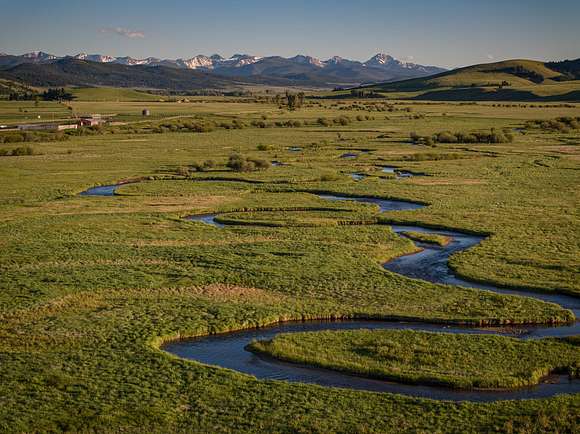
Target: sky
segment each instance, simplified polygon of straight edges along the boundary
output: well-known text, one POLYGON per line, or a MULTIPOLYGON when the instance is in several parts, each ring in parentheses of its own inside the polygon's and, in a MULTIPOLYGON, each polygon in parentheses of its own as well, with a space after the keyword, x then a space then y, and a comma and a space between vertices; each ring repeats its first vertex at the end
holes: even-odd
POLYGON ((58 55, 76 54, 81 52, 133 57, 188 58, 198 54, 220 54, 227 58, 235 53, 246 53, 260 56, 279 55, 286 57, 303 54, 325 59, 335 55, 356 60, 366 60, 377 53, 384 52, 400 59, 427 65, 454 67, 514 58, 557 60, 580 57, 580 1, 576 0, 399 0, 285 0, 209 0, 121 1, 101 0, 94 2, 55 0, 0 0, 0 52, 16 54, 39 50, 58 55))

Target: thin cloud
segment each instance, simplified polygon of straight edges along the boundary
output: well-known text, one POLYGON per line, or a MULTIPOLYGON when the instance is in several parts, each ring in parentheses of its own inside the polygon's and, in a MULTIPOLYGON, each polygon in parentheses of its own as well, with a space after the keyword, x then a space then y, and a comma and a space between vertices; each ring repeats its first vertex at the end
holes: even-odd
POLYGON ((145 38, 145 34, 142 32, 120 27, 107 27, 100 30, 101 33, 113 33, 130 39, 145 38))
POLYGON ((494 60, 495 58, 495 56, 491 54, 487 54, 487 58, 490 60, 494 60))

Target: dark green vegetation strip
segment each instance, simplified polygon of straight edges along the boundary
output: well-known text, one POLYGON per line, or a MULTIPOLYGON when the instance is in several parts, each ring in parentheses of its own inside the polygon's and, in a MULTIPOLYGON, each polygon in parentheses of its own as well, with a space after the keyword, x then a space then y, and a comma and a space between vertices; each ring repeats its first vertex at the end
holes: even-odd
MULTIPOLYGON (((452 258, 452 265, 463 275, 506 285, 578 294, 578 185, 577 132, 527 132, 508 144, 441 144, 429 149, 409 144, 409 132, 469 131, 522 126, 526 120, 576 115, 576 109, 404 104, 425 116, 418 120, 402 110, 343 126, 312 126, 319 117, 334 119, 346 114, 341 105, 312 105, 290 114, 268 104, 211 100, 200 104, 146 103, 156 120, 183 115, 215 120, 226 117, 250 124, 266 115, 269 122, 292 120, 308 121, 310 126, 298 128, 253 128, 156 134, 122 133, 72 137, 66 142, 34 143, 35 154, 0 159, 0 431, 179 431, 426 432, 448 431, 465 432, 524 430, 531 426, 545 432, 577 430, 580 396, 566 396, 544 400, 475 405, 425 401, 388 395, 259 381, 243 375, 170 357, 155 348, 164 338, 238 329, 286 319, 368 316, 478 323, 566 321, 571 314, 555 305, 528 299, 416 281, 384 271, 378 263, 415 250, 412 241, 398 237, 385 225, 292 227, 292 219, 336 220, 379 215, 374 206, 327 202, 306 191, 398 198, 431 204, 424 209, 385 214, 380 220, 423 224, 491 234, 482 244, 452 258), (250 211, 250 217, 274 221, 265 209, 308 208, 310 212, 283 212, 282 227, 233 226, 220 229, 182 219, 191 214, 250 211), (258 172, 236 173, 224 167, 231 153, 290 164, 258 172), (431 175, 402 180, 370 178, 355 183, 346 173, 382 174, 380 167, 395 163, 403 169, 431 175), (151 181, 120 187, 118 197, 78 197, 87 187, 149 176, 151 181), (235 181, 174 180, 178 168, 211 158, 217 166, 192 178, 219 177, 235 181), (376 149, 353 160, 338 158, 345 152, 336 148, 376 149), (304 148, 300 153, 287 151, 292 145, 304 148)), ((16 123, 33 116, 66 116, 67 110, 58 104, 0 103, 1 122, 16 123)), ((143 103, 73 102, 75 113, 118 113, 125 122, 140 122, 143 103)))
POLYGON ((510 337, 406 331, 386 331, 352 330, 281 334, 269 341, 256 341, 249 346, 251 350, 288 361, 313 365, 373 377, 411 383, 441 385, 458 388, 511 388, 535 385, 544 377, 555 371, 576 374, 580 365, 580 347, 563 340, 544 339, 537 341, 524 341, 510 337))

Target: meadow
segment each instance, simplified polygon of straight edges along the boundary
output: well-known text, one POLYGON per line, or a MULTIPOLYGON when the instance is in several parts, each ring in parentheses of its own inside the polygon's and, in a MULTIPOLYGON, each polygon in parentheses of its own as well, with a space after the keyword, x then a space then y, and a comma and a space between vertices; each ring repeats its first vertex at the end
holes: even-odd
MULTIPOLYGON (((549 399, 481 404, 443 402, 256 379, 246 375, 173 357, 158 348, 170 338, 201 335, 264 325, 283 320, 317 318, 376 318, 480 325, 524 323, 564 323, 573 319, 571 311, 533 299, 413 280, 384 270, 380 263, 418 249, 410 239, 397 236, 387 225, 393 222, 455 229, 489 236, 480 245, 452 257, 451 266, 461 276, 498 285, 579 296, 578 268, 580 131, 548 131, 526 128, 527 121, 579 115, 580 107, 573 104, 420 103, 416 102, 308 100, 303 108, 291 112, 264 98, 194 97, 188 102, 106 100, 112 95, 133 100, 137 95, 107 91, 101 102, 93 89, 71 105, 74 113, 112 113, 121 124, 56 141, 0 145, 7 153, 19 146, 32 146, 33 155, 0 156, 0 431, 122 431, 387 432, 575 432, 579 423, 580 396, 567 395, 549 399), (411 132, 423 136, 445 131, 484 131, 510 129, 515 136, 513 143, 437 143, 432 146, 412 144, 411 132), (315 194, 321 192, 409 200, 428 205, 420 210, 380 213, 374 205, 324 201, 315 194), (232 153, 285 165, 245 172, 233 171, 225 165, 232 153), (121 186, 113 197, 78 196, 85 189, 124 180, 142 181, 121 186), (218 212, 225 228, 185 220, 185 216, 218 212), (401 179, 382 171, 387 165, 425 175, 401 179), (211 126, 202 132, 191 131, 189 123, 211 126), (194 170, 207 159, 215 163, 210 169, 194 170), (352 172, 368 175, 358 182, 351 177, 352 172), (151 109, 151 117, 142 117, 142 108, 151 109)), ((0 102, 0 124, 11 124, 38 119, 68 119, 72 111, 59 103, 0 102)), ((551 354, 557 346, 573 358, 578 349, 571 344, 549 341, 529 350, 531 367, 557 365, 551 354)), ((499 340, 456 344, 453 350, 496 351, 499 340)))
POLYGON ((405 330, 399 331, 383 331, 355 330, 351 331, 282 334, 269 341, 255 341, 250 346, 250 350, 288 361, 348 372, 369 377, 418 384, 432 384, 455 388, 480 388, 484 389, 521 387, 535 385, 551 373, 557 371, 577 375, 580 359, 580 352, 573 341, 544 339, 537 341, 524 341, 503 336, 494 336, 421 332, 405 330))

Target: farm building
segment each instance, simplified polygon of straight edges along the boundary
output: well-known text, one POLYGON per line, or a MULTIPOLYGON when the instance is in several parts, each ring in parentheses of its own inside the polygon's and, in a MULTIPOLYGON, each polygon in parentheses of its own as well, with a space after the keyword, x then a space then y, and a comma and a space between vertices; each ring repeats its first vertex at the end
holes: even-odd
POLYGON ((18 125, 18 129, 24 131, 46 130, 56 130, 58 126, 58 124, 50 123, 38 123, 34 124, 22 124, 18 125))
POLYGON ((78 123, 70 124, 46 123, 36 123, 34 124, 21 124, 17 126, 17 129, 23 131, 60 131, 72 129, 78 129, 78 123))
POLYGON ((57 128, 55 128, 59 131, 72 129, 76 129, 78 128, 78 124, 76 123, 74 124, 63 124, 57 125, 57 128))
POLYGON ((80 116, 79 125, 82 126, 94 126, 99 125, 105 123, 108 119, 99 114, 90 114, 92 115, 88 115, 80 116))

